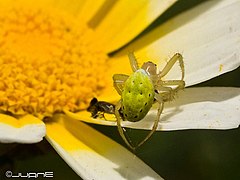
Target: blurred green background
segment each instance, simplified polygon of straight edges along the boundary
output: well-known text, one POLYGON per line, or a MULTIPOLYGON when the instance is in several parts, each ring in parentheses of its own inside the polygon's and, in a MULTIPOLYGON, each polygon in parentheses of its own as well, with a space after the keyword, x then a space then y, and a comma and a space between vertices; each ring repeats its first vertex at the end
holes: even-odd
MULTIPOLYGON (((229 130, 188 130, 165 132, 156 132, 148 142, 147 142, 136 151, 136 155, 155 170, 159 174, 164 178, 168 180, 189 180, 187 179, 201 180, 212 179, 210 180, 240 179, 240 145, 239 141, 240 137, 240 128, 229 130)), ((54 179, 81 179, 72 170, 58 155, 47 141, 43 140, 42 142, 35 144, 0 144, 0 180, 5 179, 5 173, 8 169, 14 172, 52 171, 54 172, 54 179)), ((240 87, 240 68, 198 85, 196 86, 225 86, 240 87)), ((201 1, 188 1, 178 3, 157 20, 143 33, 146 33, 155 27, 159 25, 168 19, 201 2, 201 1)), ((111 127, 89 124, 93 127, 112 139, 127 147, 119 135, 116 127, 111 127)), ((131 130, 130 134, 136 138, 143 136, 146 132, 142 130, 131 130)))

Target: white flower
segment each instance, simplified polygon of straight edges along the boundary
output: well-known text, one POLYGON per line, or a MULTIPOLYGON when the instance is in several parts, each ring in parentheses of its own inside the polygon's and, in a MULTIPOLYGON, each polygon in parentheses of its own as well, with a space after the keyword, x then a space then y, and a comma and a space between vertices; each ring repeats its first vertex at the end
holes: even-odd
MULTIPOLYGON (((111 83, 112 75, 116 73, 131 74, 131 69, 126 55, 128 51, 134 51, 140 62, 150 60, 163 67, 168 59, 177 52, 183 54, 185 66, 186 85, 190 86, 207 80, 237 68, 240 64, 240 31, 239 12, 240 4, 239 0, 219 1, 207 1, 171 19, 132 41, 157 18, 177 1, 172 0, 166 1, 106 1, 83 1, 44 1, 35 2, 22 0, 17 3, 11 0, 0 1, 1 13, 7 16, 0 15, 0 63, 8 66, 0 73, 1 80, 0 85, 0 143, 33 143, 41 141, 44 136, 74 171, 84 179, 131 179, 161 179, 161 177, 139 159, 127 150, 81 121, 106 125, 116 125, 115 121, 104 121, 100 119, 92 119, 87 111, 76 113, 71 112, 85 106, 91 97, 96 93, 100 99, 111 102, 115 102, 120 99, 111 83), (44 60, 39 66, 39 72, 46 72, 42 64, 48 64, 50 60, 54 70, 60 55, 62 59, 57 65, 66 60, 64 66, 68 65, 70 59, 73 64, 82 60, 83 66, 79 71, 85 72, 84 67, 89 70, 82 76, 85 78, 74 78, 57 66, 58 70, 55 74, 60 74, 61 81, 55 76, 46 75, 47 85, 52 84, 48 95, 46 91, 36 92, 31 89, 23 88, 20 93, 30 92, 31 96, 16 98, 14 93, 19 85, 14 84, 17 80, 12 77, 14 66, 10 66, 12 62, 16 63, 23 59, 24 65, 39 59, 44 60), (49 45, 37 30, 35 36, 22 41, 23 36, 19 36, 21 30, 35 33, 34 28, 43 30, 51 34, 49 38, 53 40, 49 45), (52 89, 58 89, 59 82, 64 82, 64 78, 68 79, 67 83, 73 90, 68 92, 68 86, 63 86, 67 89, 63 97, 57 93, 53 93, 52 89), (31 10, 41 16, 25 16, 30 19, 19 18, 31 12, 31 10), (70 57, 62 58, 62 51, 71 50, 70 57), (35 101, 29 100, 34 97, 35 93, 45 97, 42 101, 37 97, 35 101), (50 20, 38 13, 43 11, 49 13, 50 20), (116 50, 120 51, 107 59, 103 57, 116 50), (52 23, 50 30, 44 26, 46 21, 52 23), (107 78, 103 85, 96 78, 107 78), (23 108, 26 102, 33 110, 23 108), (60 23, 55 23, 55 12, 60 23), (83 28, 78 31, 80 19, 83 28), (82 84, 74 84, 75 80, 82 81, 82 84), (60 106, 63 98, 67 105, 60 106), (14 13, 7 13, 11 6, 14 13), (45 102, 46 108, 42 107, 40 102, 45 102), (55 115, 59 111, 64 111, 66 115, 62 113, 55 115), (77 104, 79 99, 83 104, 77 104), (99 57, 105 59, 97 61, 99 57), (78 95, 79 85, 81 93, 78 95), (57 105, 54 100, 59 100, 57 105), (32 18, 35 24, 31 24, 32 18), (18 34, 14 34, 16 29, 18 34), (25 25, 20 27, 21 23, 25 25)), ((158 130, 201 129, 223 129, 238 128, 240 120, 240 94, 239 88, 212 88, 189 88, 179 93, 177 99, 167 104, 162 115, 158 130)), ((157 111, 153 108, 143 121, 136 123, 123 122, 123 126, 140 129, 151 129, 152 123, 152 117, 157 111)), ((178 78, 179 69, 174 67, 168 78, 178 78)), ((31 87, 45 82, 33 77, 30 82, 31 87)), ((36 68, 33 72, 27 75, 40 76, 35 74, 36 68)), ((69 71, 77 72, 72 65, 69 71)), ((25 67, 19 70, 25 71, 29 66, 25 67)))

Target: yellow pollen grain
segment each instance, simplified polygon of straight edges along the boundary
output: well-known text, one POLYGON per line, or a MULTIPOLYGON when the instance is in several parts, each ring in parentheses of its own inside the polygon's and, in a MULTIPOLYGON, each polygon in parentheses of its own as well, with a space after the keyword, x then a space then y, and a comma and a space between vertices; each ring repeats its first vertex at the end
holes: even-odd
POLYGON ((223 68, 223 64, 220 64, 219 67, 219 72, 222 72, 223 68))
POLYGON ((41 9, 27 9, 15 7, 5 12, 1 12, 0 17, 0 111, 12 113, 16 115, 32 114, 38 117, 50 116, 55 112, 61 112, 62 110, 77 111, 86 108, 92 97, 99 95, 105 86, 105 77, 104 75, 107 58, 106 54, 101 47, 97 44, 97 40, 93 33, 81 20, 66 14, 54 11, 48 11, 41 9))

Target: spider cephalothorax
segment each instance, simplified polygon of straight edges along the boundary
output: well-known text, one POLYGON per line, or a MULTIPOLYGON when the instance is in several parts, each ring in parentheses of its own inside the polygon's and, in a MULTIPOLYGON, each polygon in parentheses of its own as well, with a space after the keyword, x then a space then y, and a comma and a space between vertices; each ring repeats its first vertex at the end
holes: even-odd
POLYGON ((119 132, 123 139, 130 148, 134 149, 142 144, 156 131, 164 105, 164 102, 171 101, 178 90, 183 89, 185 85, 184 78, 184 68, 183 59, 181 54, 177 53, 172 57, 162 71, 157 72, 157 68, 155 64, 149 61, 144 63, 140 69, 138 66, 137 61, 133 53, 129 53, 129 58, 130 62, 133 72, 130 76, 122 74, 114 74, 113 78, 114 86, 117 91, 121 96, 121 98, 117 105, 115 109, 115 114, 117 119, 117 123, 119 132), (126 138, 125 133, 121 125, 121 120, 125 120, 133 122, 139 121, 145 117, 149 111, 152 106, 155 102, 159 103, 157 116, 151 131, 149 133, 137 146, 133 146, 130 140, 126 138), (171 69, 176 62, 179 61, 180 66, 182 73, 181 80, 161 80, 171 69))

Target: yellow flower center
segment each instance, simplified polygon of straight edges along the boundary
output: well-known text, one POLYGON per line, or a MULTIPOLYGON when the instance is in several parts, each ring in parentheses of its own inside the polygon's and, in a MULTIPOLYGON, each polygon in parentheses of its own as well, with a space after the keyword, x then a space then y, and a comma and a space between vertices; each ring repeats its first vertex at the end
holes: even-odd
POLYGON ((93 33, 81 20, 67 14, 40 9, 31 9, 16 7, 5 12, 1 12, 0 17, 0 111, 12 113, 16 115, 23 115, 29 113, 39 117, 50 116, 55 112, 60 112, 64 109, 74 112, 75 111, 86 108, 92 97, 98 95, 105 86, 104 74, 107 57, 102 48, 96 44, 97 40, 93 33))

